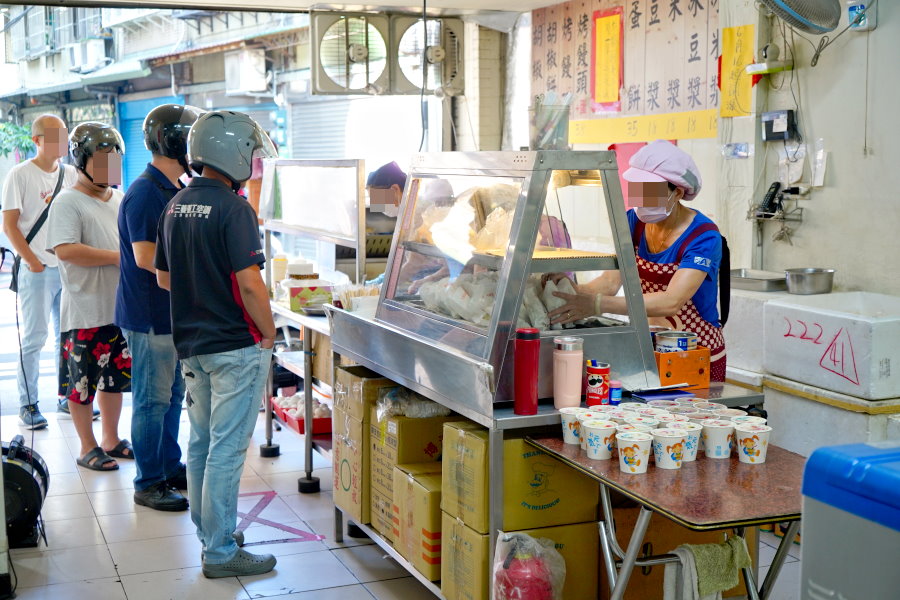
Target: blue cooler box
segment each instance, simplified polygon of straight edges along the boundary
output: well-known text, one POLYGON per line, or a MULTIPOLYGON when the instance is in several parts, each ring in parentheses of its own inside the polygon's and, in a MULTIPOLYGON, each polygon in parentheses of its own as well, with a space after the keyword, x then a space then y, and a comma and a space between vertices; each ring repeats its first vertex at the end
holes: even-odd
POLYGON ((803 483, 802 554, 802 600, 900 600, 900 441, 885 442, 827 447, 816 450, 806 464, 803 483))

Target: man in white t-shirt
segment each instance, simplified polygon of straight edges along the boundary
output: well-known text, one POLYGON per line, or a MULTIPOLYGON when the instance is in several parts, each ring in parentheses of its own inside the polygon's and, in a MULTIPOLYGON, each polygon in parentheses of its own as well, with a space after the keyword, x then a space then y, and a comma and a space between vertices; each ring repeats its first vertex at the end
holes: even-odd
POLYGON ((111 186, 121 184, 121 168, 125 145, 116 128, 100 123, 88 122, 75 127, 69 139, 73 163, 78 172, 78 180, 72 188, 64 190, 52 204, 48 221, 47 248, 58 257, 62 287, 60 310, 61 364, 61 391, 67 398, 72 418, 81 446, 77 463, 84 468, 99 471, 118 470, 117 459, 134 459, 131 443, 118 437, 118 426, 123 392, 130 389, 131 357, 121 331, 114 323, 115 298, 119 277, 119 240, 117 218, 123 193, 111 186), (91 412, 95 397, 99 404, 102 420, 102 437, 99 444, 93 433, 91 412))
POLYGON ((21 260, 18 278, 18 295, 20 315, 21 361, 17 361, 17 377, 21 420, 27 429, 41 429, 47 426, 47 421, 38 409, 38 386, 40 354, 48 334, 48 321, 52 320, 54 336, 58 347, 59 335, 59 313, 61 286, 57 258, 46 250, 47 222, 42 225, 29 245, 25 240, 50 201, 57 185, 60 169, 64 169, 62 188, 74 185, 77 179, 76 170, 63 164, 58 160, 68 153, 68 135, 65 124, 58 116, 47 114, 36 118, 32 124, 32 138, 37 147, 37 154, 33 159, 22 162, 11 169, 4 182, 2 201, 3 230, 21 260))

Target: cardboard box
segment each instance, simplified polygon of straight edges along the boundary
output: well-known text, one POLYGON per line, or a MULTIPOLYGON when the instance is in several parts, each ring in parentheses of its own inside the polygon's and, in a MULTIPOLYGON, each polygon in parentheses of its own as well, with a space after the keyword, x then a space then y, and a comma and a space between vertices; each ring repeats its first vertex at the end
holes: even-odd
POLYGON ((362 366, 349 366, 336 369, 336 382, 334 388, 334 408, 342 410, 354 418, 359 420, 368 422, 370 415, 371 408, 376 403, 381 389, 387 387, 400 387, 396 383, 362 366))
POLYGON ((370 410, 376 402, 379 390, 385 387, 396 387, 395 383, 359 366, 353 367, 342 367, 337 369, 337 382, 334 388, 334 409, 332 421, 333 435, 333 496, 335 504, 343 510, 349 518, 363 524, 371 522, 369 439, 369 424, 370 410))
POLYGON ((489 552, 490 544, 488 535, 480 534, 468 527, 458 519, 442 511, 442 542, 441 587, 442 595, 449 600, 486 600, 490 599, 489 590, 489 552))
MULTIPOLYGON (((478 533, 444 512, 442 516, 443 539, 441 577, 442 593, 447 599, 478 600, 488 600, 493 566, 493 557, 489 556, 489 535, 478 533)), ((598 526, 596 522, 575 524, 526 530, 521 532, 536 538, 546 538, 552 540, 566 563, 566 576, 562 600, 592 600, 598 597, 598 581, 601 570, 598 526)))
POLYGON ((420 463, 416 464, 399 465, 394 468, 394 504, 393 508, 397 527, 394 531, 395 546, 402 556, 412 563, 421 574, 433 581, 440 580, 441 544, 441 512, 440 508, 441 488, 441 463, 420 463))
POLYGON ((393 470, 396 465, 439 461, 441 456, 443 424, 454 417, 440 417, 426 418, 390 417, 379 422, 374 405, 371 409, 369 432, 371 489, 378 489, 385 498, 393 499, 393 470))
MULTIPOLYGON (((599 495, 598 483, 520 439, 509 439, 504 443, 504 529, 510 531, 596 520, 599 495)), ((455 422, 444 425, 442 509, 453 517, 459 517, 470 527, 480 533, 487 533, 489 529, 488 495, 489 490, 488 447, 488 434, 484 428, 469 422, 455 422)))
POLYGON ((393 518, 393 501, 392 497, 387 496, 379 490, 373 488, 370 490, 371 498, 371 525, 384 539, 393 544, 395 542, 393 518))
MULTIPOLYGON (((688 529, 660 515, 654 515, 651 519, 639 556, 665 554, 684 544, 720 543, 724 541, 724 531, 697 532, 688 529)), ((664 565, 650 567, 634 568, 626 591, 625 600, 663 600, 664 565)), ((619 543, 622 547, 626 546, 633 530, 640 508, 614 508, 616 531, 619 543)), ((754 528, 747 528, 747 546, 754 564, 758 564, 758 530, 754 528)), ((737 588, 722 593, 724 597, 735 597, 746 596, 745 586, 742 577, 737 588)), ((608 582, 604 576, 601 582, 601 598, 609 598, 608 582)))

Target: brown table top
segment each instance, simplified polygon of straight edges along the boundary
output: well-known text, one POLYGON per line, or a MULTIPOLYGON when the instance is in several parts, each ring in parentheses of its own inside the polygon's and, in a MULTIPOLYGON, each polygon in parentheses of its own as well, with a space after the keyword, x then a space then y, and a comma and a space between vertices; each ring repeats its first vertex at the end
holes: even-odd
POLYGON ((578 445, 565 444, 561 437, 527 437, 527 441, 593 478, 657 512, 691 529, 698 530, 711 530, 799 520, 802 506, 801 487, 806 458, 773 445, 768 448, 766 462, 760 465, 741 464, 735 454, 729 460, 709 459, 701 455, 693 462, 685 462, 680 470, 659 469, 651 465, 646 474, 627 474, 620 471, 618 460, 591 460, 578 445))

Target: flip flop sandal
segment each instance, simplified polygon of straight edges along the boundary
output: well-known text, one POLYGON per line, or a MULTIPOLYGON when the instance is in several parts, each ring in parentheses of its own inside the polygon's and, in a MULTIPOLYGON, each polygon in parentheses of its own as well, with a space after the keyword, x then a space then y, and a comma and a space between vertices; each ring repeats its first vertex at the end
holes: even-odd
POLYGON ((117 462, 99 447, 96 447, 80 458, 76 459, 76 463, 80 466, 89 470, 102 471, 112 471, 120 469, 118 464, 112 467, 105 467, 104 465, 117 462))
POLYGON ((131 443, 126 439, 122 439, 113 449, 106 452, 110 457, 134 460, 134 452, 131 443), (124 450, 129 450, 127 455, 124 450))

